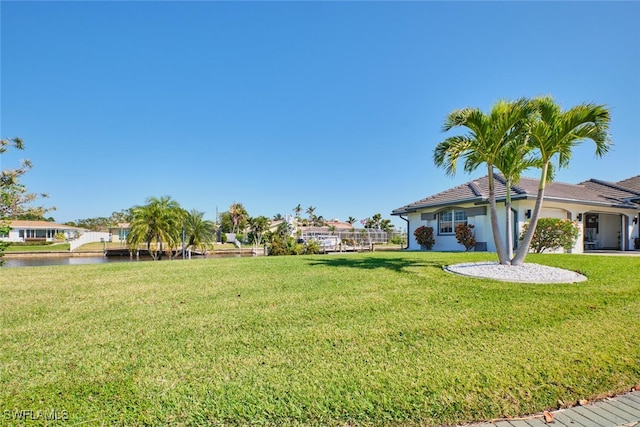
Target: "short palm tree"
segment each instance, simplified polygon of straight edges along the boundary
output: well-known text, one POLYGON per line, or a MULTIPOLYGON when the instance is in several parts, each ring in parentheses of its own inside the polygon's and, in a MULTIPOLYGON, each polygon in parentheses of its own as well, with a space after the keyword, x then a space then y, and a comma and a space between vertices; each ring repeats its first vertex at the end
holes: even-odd
POLYGON ((500 264, 510 264, 510 260, 502 239, 498 223, 495 193, 495 184, 494 169, 497 165, 506 147, 513 143, 518 130, 530 115, 532 110, 531 104, 526 98, 515 101, 500 100, 493 105, 489 114, 485 114, 481 109, 470 107, 453 111, 446 117, 443 127, 443 131, 448 131, 456 127, 464 127, 469 131, 464 135, 452 136, 439 143, 435 148, 433 158, 436 165, 444 168, 449 175, 455 174, 458 160, 463 159, 465 172, 472 172, 482 165, 486 165, 488 174, 490 216, 494 240, 500 264))
POLYGON ((150 197, 144 206, 136 206, 132 208, 132 218, 130 234, 127 236, 129 246, 135 249, 140 243, 145 243, 152 259, 157 260, 162 259, 162 254, 165 250, 169 251, 178 247, 181 239, 181 233, 185 212, 176 201, 169 196, 164 196, 160 198, 150 197))
POLYGON ((252 217, 248 218, 248 222, 254 246, 256 249, 261 245, 264 233, 269 230, 270 222, 268 218, 264 216, 260 216, 256 217, 252 217))
POLYGON ((210 248, 214 240, 215 230, 215 224, 212 220, 203 220, 204 212, 193 209, 185 215, 184 228, 187 238, 186 247, 192 247, 196 249, 199 249, 204 252, 209 248, 210 248))
POLYGON ((563 168, 568 166, 574 147, 584 141, 591 139, 595 144, 596 148, 595 155, 600 157, 607 153, 612 144, 609 135, 610 114, 608 109, 603 105, 584 103, 565 111, 549 96, 533 99, 536 106, 537 113, 530 129, 529 142, 536 151, 538 166, 541 170, 537 197, 530 224, 512 261, 512 265, 522 265, 529 249, 541 210, 547 181, 553 179, 555 168, 563 168), (558 166, 553 166, 554 159, 558 166))

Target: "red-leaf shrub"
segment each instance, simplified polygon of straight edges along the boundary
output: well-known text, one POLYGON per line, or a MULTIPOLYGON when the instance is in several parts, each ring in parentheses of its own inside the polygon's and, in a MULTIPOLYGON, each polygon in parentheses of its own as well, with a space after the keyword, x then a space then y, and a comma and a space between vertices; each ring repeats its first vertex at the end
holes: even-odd
POLYGON ((468 251, 476 245, 476 240, 473 231, 474 225, 461 224, 456 225, 455 232, 457 241, 465 247, 466 251, 468 251))
POLYGON ((429 250, 435 245, 435 240, 432 227, 422 226, 414 230, 414 235, 418 244, 419 244, 425 249, 429 250))

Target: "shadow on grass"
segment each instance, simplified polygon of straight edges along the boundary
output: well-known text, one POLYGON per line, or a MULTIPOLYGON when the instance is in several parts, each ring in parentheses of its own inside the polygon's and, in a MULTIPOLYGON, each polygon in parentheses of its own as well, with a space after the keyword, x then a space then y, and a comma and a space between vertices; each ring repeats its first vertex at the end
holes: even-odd
POLYGON ((438 262, 438 260, 417 260, 394 257, 341 257, 332 255, 322 259, 315 259, 308 264, 314 266, 320 265, 332 267, 346 267, 370 270, 375 269, 386 269, 404 273, 410 272, 406 268, 413 267, 429 267, 438 269, 442 269, 443 263, 438 262))

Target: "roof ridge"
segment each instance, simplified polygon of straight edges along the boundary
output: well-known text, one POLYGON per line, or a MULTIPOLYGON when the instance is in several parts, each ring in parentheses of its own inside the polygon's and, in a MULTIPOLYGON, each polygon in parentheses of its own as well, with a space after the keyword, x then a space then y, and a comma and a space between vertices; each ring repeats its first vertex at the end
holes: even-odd
POLYGON ((618 190, 623 191, 634 194, 640 196, 640 192, 637 191, 630 188, 621 186, 616 183, 611 182, 593 178, 592 178, 586 182, 591 182, 618 190))
POLYGON ((477 180, 475 180, 467 183, 469 187, 476 197, 484 197, 484 195, 477 180))
MULTIPOLYGON (((511 187, 511 191, 512 191, 518 194, 528 194, 528 192, 522 187, 512 182, 511 187)), ((498 173, 496 173, 495 175, 494 173, 494 178, 501 182, 505 187, 506 189, 506 178, 502 175, 498 173)), ((523 177, 519 177, 517 182, 520 182, 523 178, 535 180, 534 178, 523 177)))

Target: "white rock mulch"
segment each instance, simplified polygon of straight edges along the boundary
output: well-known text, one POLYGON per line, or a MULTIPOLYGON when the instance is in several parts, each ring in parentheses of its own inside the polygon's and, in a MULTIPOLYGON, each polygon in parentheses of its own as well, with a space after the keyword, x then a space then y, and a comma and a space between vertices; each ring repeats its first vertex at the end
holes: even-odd
POLYGON ((575 272, 559 268, 530 263, 526 263, 521 266, 502 265, 496 262, 478 262, 474 263, 466 263, 444 266, 443 270, 453 273, 468 276, 482 278, 487 278, 504 281, 528 283, 573 283, 588 280, 585 276, 575 272))

